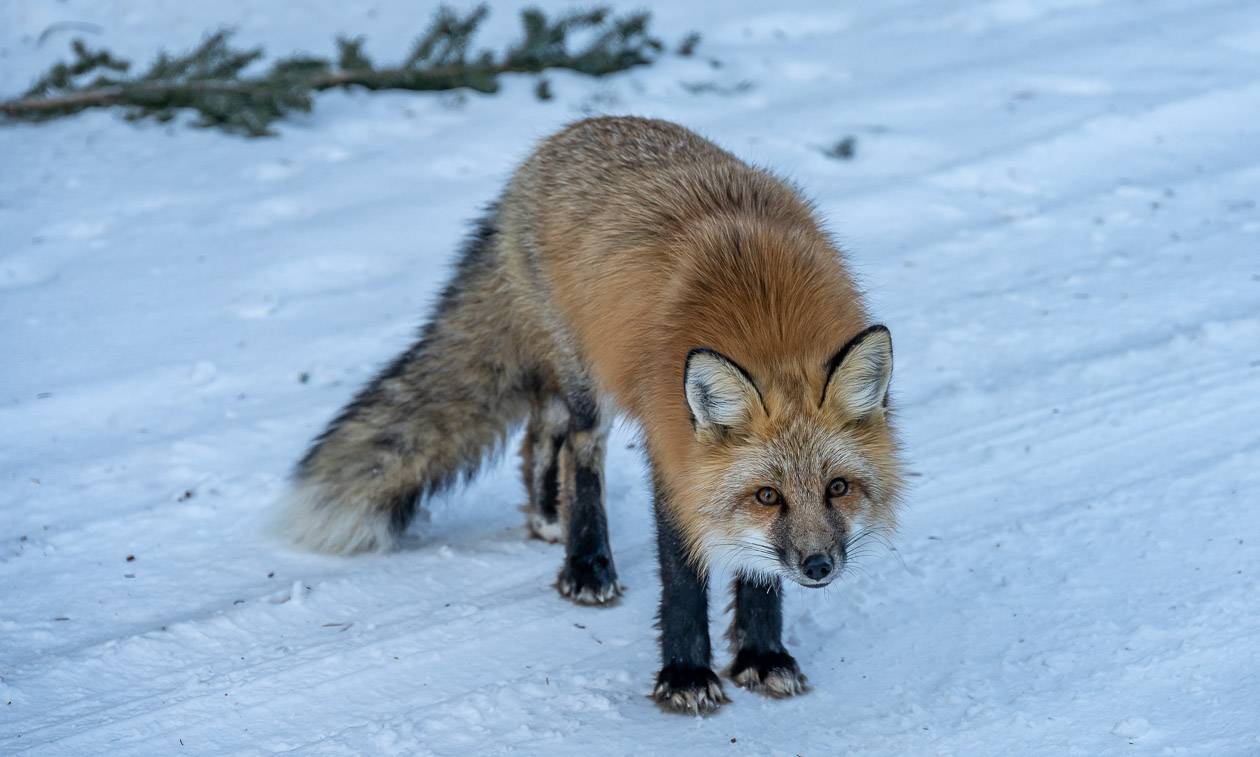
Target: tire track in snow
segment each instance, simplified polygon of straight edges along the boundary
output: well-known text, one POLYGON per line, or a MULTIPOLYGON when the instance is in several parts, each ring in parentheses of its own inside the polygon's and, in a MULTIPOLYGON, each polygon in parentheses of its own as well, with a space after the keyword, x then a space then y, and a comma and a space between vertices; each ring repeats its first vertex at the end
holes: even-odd
MULTIPOLYGON (((198 716, 199 705, 220 701, 223 689, 231 689, 236 701, 273 707, 287 698, 295 703, 328 702, 338 705, 348 696, 320 698, 320 690, 359 691, 371 699, 381 694, 376 686, 352 686, 355 675, 373 679, 382 668, 393 668, 401 689, 409 689, 414 681, 423 681, 425 666, 432 662, 436 651, 467 660, 467 672, 480 671, 479 679, 496 680, 498 661, 476 654, 479 648, 538 648, 571 623, 568 612, 556 613, 557 604, 568 611, 568 605, 550 586, 534 584, 532 592, 523 584, 511 584, 494 593, 470 598, 481 610, 443 623, 431 620, 432 608, 421 605, 398 618, 373 624, 372 638, 348 648, 338 639, 310 645, 286 655, 220 672, 197 682, 199 690, 192 693, 182 686, 86 712, 49 712, 50 724, 24 732, 23 739, 37 737, 46 745, 56 744, 74 750, 93 743, 109 743, 121 748, 128 740, 112 736, 109 732, 132 733, 134 721, 174 716, 184 729, 195 730, 193 723, 215 727, 214 714, 198 716), (334 678, 309 674, 325 666, 330 655, 336 658, 342 670, 334 678), (316 686, 305 685, 312 679, 320 681, 316 686), (508 639, 500 645, 495 637, 508 639)), ((173 680, 206 664, 199 661, 175 672, 162 674, 173 680)), ((624 607, 591 609, 591 613, 625 613, 624 607)), ((628 566, 642 563, 643 554, 626 554, 628 566)), ((420 706, 413 691, 404 705, 410 710, 420 706)), ((588 657, 605 655, 607 651, 595 650, 588 657)))
MULTIPOLYGON (((46 742, 59 740, 58 731, 69 731, 76 736, 217 695, 225 688, 236 689, 300 674, 321 665, 328 656, 365 658, 364 670, 380 668, 385 649, 416 652, 443 647, 442 642, 450 638, 469 638, 463 645, 477 646, 477 638, 489 632, 511 632, 525 625, 556 620, 555 607, 570 608, 549 584, 556 567, 550 563, 537 575, 508 583, 490 593, 472 594, 457 600, 461 608, 476 607, 473 611, 445 621, 433 619, 434 608, 415 597, 398 598, 403 606, 389 609, 372 608, 371 638, 365 644, 347 649, 345 640, 330 633, 314 637, 314 642, 260 661, 237 665, 237 651, 230 648, 235 629, 252 614, 271 621, 267 597, 259 598, 252 607, 172 626, 168 633, 199 640, 207 647, 205 653, 173 670, 164 669, 156 678, 130 680, 129 688, 166 688, 140 698, 126 697, 101 708, 96 693, 44 714, 48 723, 25 732, 24 738, 39 734, 46 742), (235 666, 198 680, 197 686, 215 690, 210 694, 189 691, 180 681, 216 662, 235 666), (213 627, 232 622, 222 635, 214 633, 213 627)), ((150 658, 153 646, 170 642, 148 633, 95 645, 76 655, 57 655, 59 664, 72 668, 89 663, 105 652, 126 654, 130 645, 138 661, 150 658)), ((630 575, 637 575, 646 561, 644 544, 636 548, 619 550, 618 556, 630 575)), ((47 670, 43 683, 35 676, 37 669, 25 674, 19 667, 13 679, 42 687, 56 685, 55 672, 47 670)), ((248 650, 257 651, 256 640, 240 640, 248 650)), ((623 607, 590 609, 595 613, 622 611, 623 607)), ((188 650, 169 650, 183 661, 188 650)), ((420 569, 416 575, 441 573, 420 569)), ((336 582, 351 587, 350 578, 336 582)), ((383 577, 386 582, 398 579, 396 575, 383 577)), ((447 561, 430 559, 439 566, 447 561)))

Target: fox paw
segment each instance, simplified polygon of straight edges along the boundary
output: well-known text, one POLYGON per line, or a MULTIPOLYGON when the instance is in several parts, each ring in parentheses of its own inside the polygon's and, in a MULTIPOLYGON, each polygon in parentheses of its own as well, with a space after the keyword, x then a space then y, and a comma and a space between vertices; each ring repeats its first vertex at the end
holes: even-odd
POLYGON ((567 562, 558 577, 556 585, 561 594, 578 604, 587 605, 606 605, 615 602, 622 594, 624 589, 617 579, 616 571, 608 557, 599 556, 567 562))
POLYGON ((530 536, 551 543, 559 543, 565 539, 565 528, 559 520, 548 520, 541 513, 529 512, 527 516, 527 524, 530 536))
POLYGON ((723 704, 729 701, 722 689, 720 681, 715 673, 707 667, 691 667, 671 664, 663 668, 658 675, 656 684, 651 696, 662 709, 683 714, 699 715, 713 713, 723 704))
POLYGON ((735 684, 747 690, 775 698, 784 698, 798 695, 808 691, 806 680, 793 657, 785 651, 776 652, 742 649, 738 652, 727 673, 735 684))

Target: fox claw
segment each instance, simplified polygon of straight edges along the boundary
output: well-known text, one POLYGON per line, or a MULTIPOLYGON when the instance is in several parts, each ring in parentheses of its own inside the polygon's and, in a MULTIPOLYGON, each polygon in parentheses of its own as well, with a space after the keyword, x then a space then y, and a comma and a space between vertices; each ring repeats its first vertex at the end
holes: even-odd
POLYGON ((808 691, 806 680, 794 658, 786 652, 769 652, 744 649, 738 652, 727 673, 735 684, 750 691, 776 698, 785 698, 798 695, 808 691))
POLYGON ((622 595, 624 588, 617 579, 615 569, 606 557, 598 557, 590 560, 581 560, 566 564, 557 580, 557 588, 561 594, 578 604, 589 605, 605 605, 613 603, 622 595))
POLYGON ((669 665, 660 671, 653 692, 651 696, 662 709, 682 714, 701 715, 713 713, 723 704, 729 701, 722 689, 720 681, 710 668, 669 665))

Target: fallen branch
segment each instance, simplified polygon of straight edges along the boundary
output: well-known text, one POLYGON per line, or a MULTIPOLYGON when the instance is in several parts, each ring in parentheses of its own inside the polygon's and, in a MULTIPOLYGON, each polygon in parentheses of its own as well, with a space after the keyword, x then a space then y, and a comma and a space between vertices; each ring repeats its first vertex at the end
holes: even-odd
POLYGON ((40 121, 101 107, 125 107, 127 119, 171 120, 180 110, 193 110, 201 116, 194 125, 254 136, 272 135, 271 124, 293 112, 310 112, 313 92, 352 86, 374 90, 393 89, 435 91, 467 88, 483 92, 496 92, 500 74, 537 73, 550 69, 566 69, 598 77, 653 62, 664 46, 648 33, 646 12, 613 19, 605 9, 567 13, 551 21, 537 8, 521 12, 522 38, 499 56, 487 50, 470 55, 471 39, 489 11, 483 5, 463 16, 443 6, 401 64, 378 69, 365 53, 362 38, 338 38, 338 58, 293 57, 276 61, 267 71, 252 76, 242 73, 262 57, 261 49, 233 49, 226 29, 210 35, 196 48, 180 57, 162 53, 145 73, 128 77, 131 64, 105 51, 92 51, 78 38, 72 44, 74 61, 56 64, 20 98, 0 102, 0 115, 13 120, 40 121), (575 31, 586 34, 590 41, 578 51, 570 51, 568 42, 575 31))

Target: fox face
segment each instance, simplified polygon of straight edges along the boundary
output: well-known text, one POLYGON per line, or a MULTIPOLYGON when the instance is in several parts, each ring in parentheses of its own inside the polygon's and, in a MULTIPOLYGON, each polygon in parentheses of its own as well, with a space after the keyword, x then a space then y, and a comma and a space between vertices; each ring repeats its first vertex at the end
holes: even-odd
POLYGON ((722 563, 744 575, 789 578, 809 587, 824 587, 840 575, 851 552, 862 540, 894 526, 893 507, 900 484, 896 447, 887 416, 887 394, 893 365, 891 337, 885 326, 872 326, 853 338, 827 363, 822 392, 807 387, 808 381, 765 381, 763 385, 731 359, 715 351, 701 348, 690 351, 684 372, 686 398, 692 416, 699 463, 695 468, 703 502, 691 515, 696 558, 708 565, 722 563))

